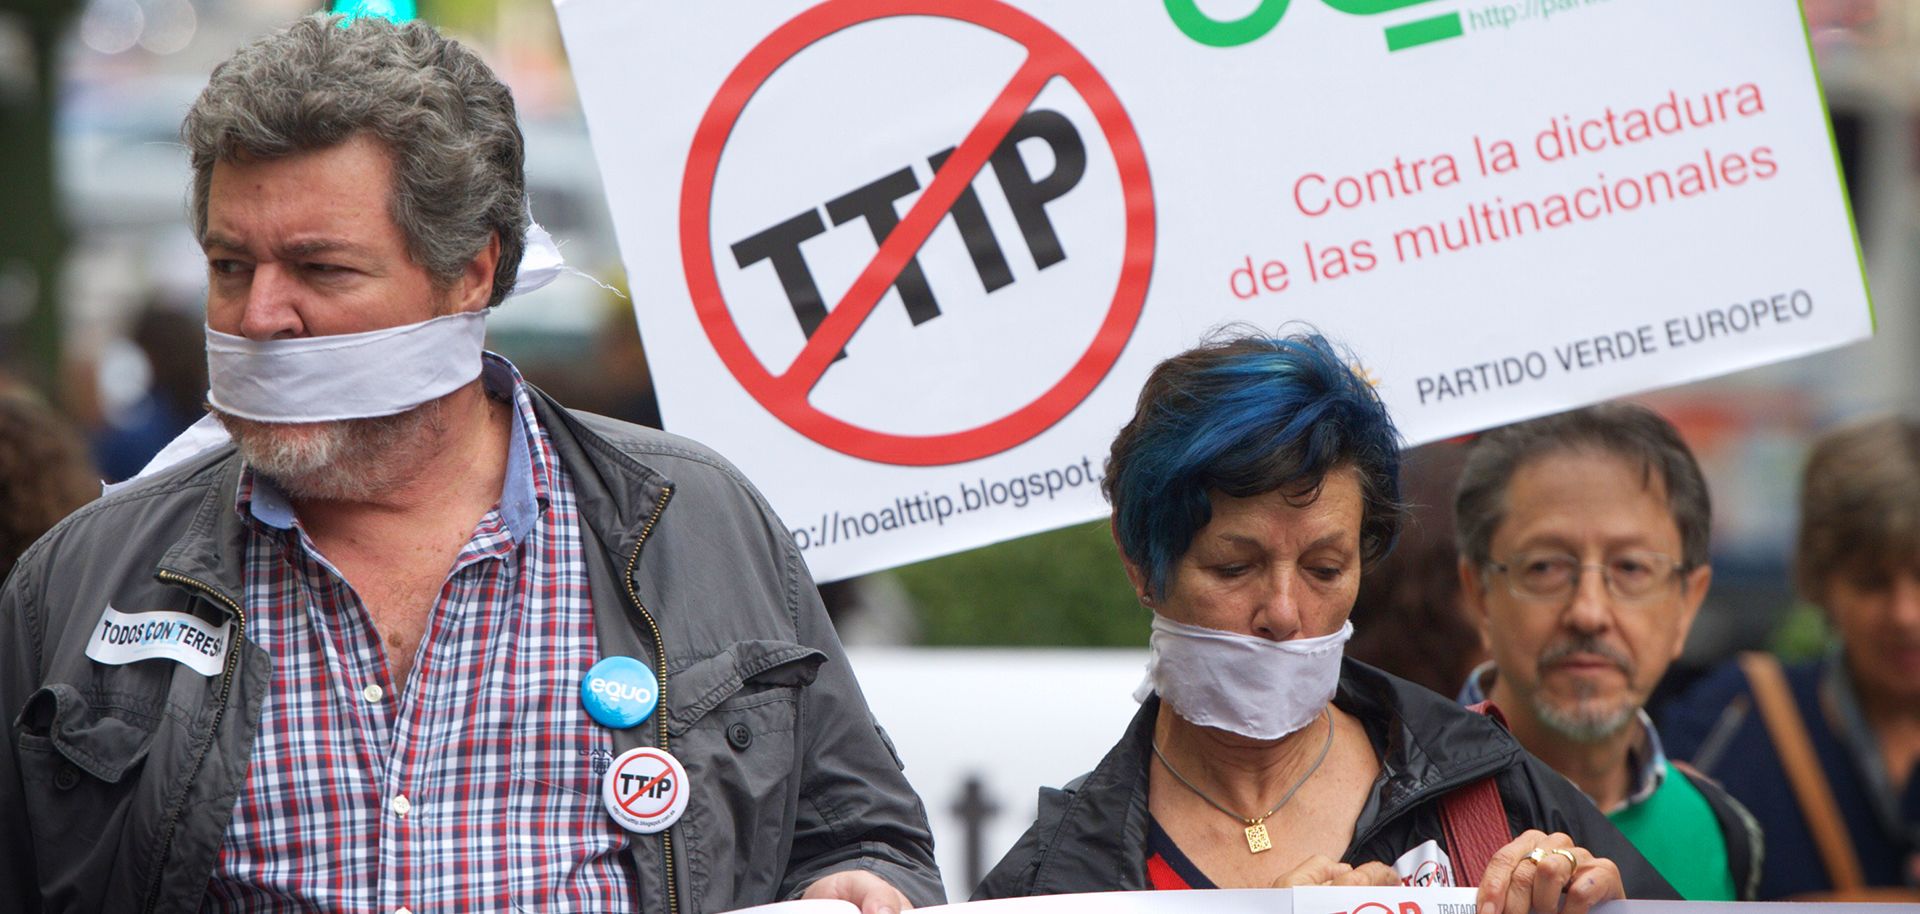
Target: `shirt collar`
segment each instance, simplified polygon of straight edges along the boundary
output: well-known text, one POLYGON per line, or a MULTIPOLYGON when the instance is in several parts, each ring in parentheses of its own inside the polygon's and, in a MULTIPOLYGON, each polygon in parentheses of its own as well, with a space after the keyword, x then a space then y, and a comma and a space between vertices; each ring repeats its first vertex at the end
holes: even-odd
MULTIPOLYGON (((518 370, 502 356, 489 352, 483 354, 482 383, 488 395, 511 404, 511 426, 506 471, 498 506, 502 521, 513 540, 520 543, 534 526, 552 490, 552 467, 541 441, 529 390, 518 370)), ((236 510, 275 530, 292 530, 297 519, 288 497, 272 482, 247 468, 236 494, 236 510)))
MULTIPOLYGON (((1644 803, 1653 796, 1664 782, 1669 770, 1668 760, 1656 727, 1643 707, 1635 711, 1642 738, 1629 745, 1627 762, 1631 778, 1628 796, 1616 809, 1602 811, 1609 814, 1644 803)), ((1490 659, 1477 666, 1469 675, 1458 696, 1461 705, 1472 705, 1486 700, 1498 671, 1490 659)))
POLYGON ((291 505, 284 493, 271 481, 256 474, 249 466, 245 472, 239 492, 239 507, 254 519, 274 529, 289 530, 293 528, 296 518, 291 505))
POLYGON ((1488 660, 1475 667, 1470 673, 1457 698, 1458 702, 1464 706, 1469 706, 1487 700, 1486 692, 1490 689, 1495 668, 1493 661, 1488 660))
POLYGON ((483 354, 483 383, 489 393, 511 404, 511 429, 509 439, 509 455, 500 503, 502 518, 515 542, 521 542, 532 529, 549 497, 552 487, 551 468, 546 451, 539 439, 541 434, 533 409, 530 392, 516 367, 503 357, 489 352, 483 354))
POLYGON ((1647 801, 1659 790, 1669 773, 1670 767, 1661 738, 1651 718, 1643 707, 1635 711, 1644 738, 1630 746, 1628 763, 1634 774, 1634 789, 1621 805, 1620 809, 1631 808, 1647 801))

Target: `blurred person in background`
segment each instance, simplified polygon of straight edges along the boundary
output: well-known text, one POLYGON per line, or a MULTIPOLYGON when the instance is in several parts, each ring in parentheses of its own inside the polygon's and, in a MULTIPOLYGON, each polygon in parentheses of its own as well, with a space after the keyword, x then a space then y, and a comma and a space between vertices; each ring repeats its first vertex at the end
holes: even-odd
POLYGON ((483 347, 486 315, 521 285, 530 230, 521 134, 511 93, 473 51, 421 23, 311 16, 243 47, 217 68, 180 129, 194 170, 190 214, 208 264, 209 402, 231 439, 90 504, 39 542, 0 591, 0 911, 554 910, 706 912, 800 897, 837 898, 881 914, 943 899, 923 808, 867 708, 788 531, 731 464, 692 441, 563 408, 483 347))
POLYGON ((1751 815, 1712 780, 1671 763, 1644 704, 1683 646, 1712 578, 1709 563, 1710 499, 1705 479, 1690 449, 1667 420, 1636 403, 1607 403, 1502 427, 1479 435, 1469 449, 1455 504, 1463 595, 1492 659, 1473 671, 1460 693, 1463 705, 1492 700, 1526 749, 1572 781, 1690 901, 1753 899, 1762 863, 1763 839, 1751 815))
POLYGON ((1343 657, 1362 569, 1390 551, 1402 522, 1398 435, 1376 392, 1325 338, 1313 332, 1278 338, 1244 330, 1168 359, 1154 369, 1109 454, 1104 485, 1125 574, 1152 617, 1150 661, 1136 696, 1142 706, 1120 740, 1093 771, 1060 790, 1041 790, 1038 819, 978 888, 975 898, 1122 890, 1315 885, 1478 885, 1481 910, 1579 913, 1613 897, 1674 897, 1663 878, 1567 781, 1531 757, 1497 723, 1426 689, 1343 657))
POLYGON ((633 306, 628 300, 611 295, 601 329, 595 336, 592 359, 597 369, 591 383, 592 393, 582 393, 597 398, 598 402, 585 408, 647 427, 663 428, 646 352, 637 330, 633 306))
POLYGON ((1364 571, 1352 618, 1355 632, 1346 653, 1355 659, 1448 696, 1454 695, 1471 670, 1486 658, 1477 627, 1469 621, 1461 596, 1454 533, 1453 497, 1466 449, 1460 442, 1445 441, 1407 450, 1402 456, 1401 486, 1410 513, 1392 552, 1364 571))
POLYGON ((100 494, 100 481, 88 459, 84 442, 73 428, 49 409, 34 400, 26 390, 0 387, 0 581, 5 581, 24 551, 59 521, 100 494))
POLYGON ((1661 721, 1672 751, 1716 777, 1753 810, 1766 832, 1769 849, 1759 895, 1765 899, 1920 901, 1920 421, 1887 417, 1846 425, 1822 435, 1813 446, 1803 476, 1795 574, 1802 595, 1823 610, 1838 640, 1818 661, 1784 667, 1771 654, 1746 654, 1712 674, 1666 708, 1661 721))
MULTIPOLYGON (((645 350, 638 335, 633 304, 623 294, 609 287, 604 293, 599 320, 584 350, 519 362, 526 377, 556 398, 576 408, 655 429, 663 428, 645 350)), ((624 281, 615 275, 611 281, 624 288, 624 281)))
POLYGON ((131 479, 162 448, 205 414, 204 405, 208 384, 203 331, 200 320, 157 298, 139 313, 130 331, 130 339, 144 358, 150 375, 144 392, 117 415, 109 416, 92 436, 91 446, 95 461, 110 482, 131 479))

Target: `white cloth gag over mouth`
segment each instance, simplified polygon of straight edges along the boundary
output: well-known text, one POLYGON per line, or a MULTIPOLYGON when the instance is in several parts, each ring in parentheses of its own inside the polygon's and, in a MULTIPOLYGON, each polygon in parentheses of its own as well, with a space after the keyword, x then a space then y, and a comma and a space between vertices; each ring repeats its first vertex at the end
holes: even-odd
POLYGON ((1278 641, 1180 623, 1154 613, 1149 658, 1144 679, 1133 695, 1137 702, 1156 692, 1177 715, 1192 723, 1225 730, 1254 739, 1278 740, 1312 723, 1335 694, 1345 645, 1354 632, 1350 621, 1328 636, 1278 641))
MULTIPOLYGON (((235 416, 269 422, 307 422, 392 415, 444 395, 475 379, 481 374, 486 311, 444 316, 420 323, 359 334, 260 342, 207 330, 210 391, 209 403, 235 416)), ((102 486, 104 495, 229 443, 231 439, 215 417, 209 413, 163 448, 134 478, 102 486)), ((525 248, 511 297, 543 288, 564 272, 587 276, 567 265, 550 233, 530 219, 525 248)))
POLYGON ((210 404, 220 411, 246 419, 272 423, 308 423, 390 416, 438 399, 473 381, 481 372, 486 316, 481 310, 442 316, 411 324, 359 333, 290 339, 255 340, 206 328, 210 404))
MULTIPOLYGON (((211 406, 232 415, 261 422, 304 423, 380 417, 400 413, 444 396, 475 380, 481 373, 486 311, 441 316, 417 323, 353 334, 259 341, 206 329, 211 406)), ((548 231, 530 220, 513 295, 541 289, 569 269, 548 231)))

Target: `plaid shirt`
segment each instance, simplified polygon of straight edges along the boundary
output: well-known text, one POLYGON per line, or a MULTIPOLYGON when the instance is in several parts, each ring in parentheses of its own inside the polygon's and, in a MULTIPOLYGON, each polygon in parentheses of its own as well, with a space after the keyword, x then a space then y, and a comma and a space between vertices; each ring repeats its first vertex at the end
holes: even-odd
POLYGON ((432 608, 406 689, 390 681, 381 638, 364 604, 308 537, 282 494, 249 471, 239 486, 236 508, 248 521, 245 588, 250 637, 273 657, 273 675, 245 781, 202 910, 356 912, 526 910, 630 911, 635 904, 625 836, 600 805, 599 776, 609 762, 613 737, 587 716, 578 687, 598 653, 573 491, 515 368, 489 354, 484 376, 489 392, 514 404, 509 464, 500 502, 482 518, 457 558, 432 608))

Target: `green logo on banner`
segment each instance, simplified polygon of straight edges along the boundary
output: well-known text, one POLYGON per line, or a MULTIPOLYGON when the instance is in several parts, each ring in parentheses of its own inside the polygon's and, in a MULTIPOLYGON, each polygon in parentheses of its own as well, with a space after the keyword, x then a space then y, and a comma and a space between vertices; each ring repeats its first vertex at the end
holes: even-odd
MULTIPOLYGON (((1215 47, 1233 47, 1254 41, 1270 32, 1281 21, 1290 0, 1262 0, 1253 11, 1237 19, 1222 20, 1211 17, 1198 8, 1196 0, 1163 0, 1170 18, 1183 33, 1197 42, 1215 47)), ((1460 15, 1456 12, 1386 27, 1385 38, 1390 52, 1461 36, 1464 32, 1460 15)), ((1372 16, 1426 3, 1433 0, 1322 0, 1327 6, 1349 15, 1372 16)))
POLYGON ((1195 41, 1215 47, 1231 47, 1250 42, 1267 34, 1281 20, 1290 0, 1263 0, 1254 11, 1241 18, 1223 21, 1215 19, 1197 9, 1196 0, 1165 0, 1165 5, 1171 18, 1179 29, 1195 41))

